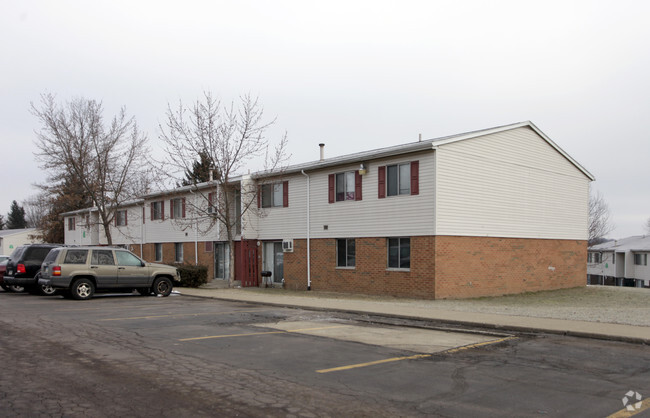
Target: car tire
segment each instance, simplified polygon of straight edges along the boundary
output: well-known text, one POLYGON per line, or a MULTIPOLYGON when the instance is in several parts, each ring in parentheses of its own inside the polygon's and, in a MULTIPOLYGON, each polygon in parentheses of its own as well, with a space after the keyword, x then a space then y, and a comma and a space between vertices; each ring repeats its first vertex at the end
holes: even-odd
POLYGON ((153 293, 157 296, 161 296, 165 297, 170 295, 173 287, 173 285, 170 279, 166 277, 158 277, 154 282, 152 287, 153 293))
POLYGON ((85 300, 89 299, 94 295, 95 287, 92 281, 88 279, 77 279, 73 284, 70 290, 72 298, 78 300, 85 300))
POLYGON ((18 293, 22 293, 26 291, 25 287, 16 285, 10 285, 8 287, 11 292, 18 293))
POLYGON ((147 296, 151 295, 152 291, 151 288, 136 288, 137 292, 142 296, 147 296))
MULTIPOLYGON (((38 285, 37 288, 38 294, 42 295, 43 296, 52 296, 57 294, 57 290, 50 285, 47 286, 43 285, 38 285)), ((40 272, 36 274, 35 279, 38 284, 38 279, 42 276, 40 272)))
POLYGON ((10 291, 8 286, 3 283, 1 285, 0 283, 0 287, 6 292, 9 292, 10 291))

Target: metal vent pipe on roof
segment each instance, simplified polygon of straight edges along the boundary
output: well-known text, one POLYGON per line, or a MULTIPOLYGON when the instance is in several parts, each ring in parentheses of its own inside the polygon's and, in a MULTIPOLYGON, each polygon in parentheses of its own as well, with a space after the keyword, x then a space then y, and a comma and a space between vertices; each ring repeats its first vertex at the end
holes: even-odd
POLYGON ((324 149, 325 145, 324 143, 320 143, 319 145, 320 149, 320 161, 323 161, 325 158, 324 149))

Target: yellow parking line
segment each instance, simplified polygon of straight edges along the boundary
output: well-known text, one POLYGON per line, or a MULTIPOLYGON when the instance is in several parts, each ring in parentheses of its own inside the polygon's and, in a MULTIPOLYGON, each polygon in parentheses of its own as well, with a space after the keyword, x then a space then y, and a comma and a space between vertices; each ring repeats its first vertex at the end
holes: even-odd
POLYGON ((495 344, 517 338, 515 337, 506 337, 500 339, 484 342, 458 347, 453 349, 445 350, 444 353, 453 353, 468 349, 475 348, 487 345, 495 344))
POLYGON ((177 341, 189 341, 209 339, 240 337, 260 335, 271 334, 297 333, 301 332, 317 330, 326 329, 338 328, 345 327, 345 325, 338 326, 330 326, 324 327, 310 328, 291 330, 270 331, 262 332, 249 333, 237 334, 223 335, 209 336, 199 337, 180 339, 177 341))
MULTIPOLYGON (((366 367, 386 363, 407 360, 427 358, 431 357, 434 354, 423 354, 417 355, 391 358, 369 362, 337 367, 327 369, 315 370, 319 373, 325 373, 348 370, 356 368, 366 367)), ((515 338, 516 337, 506 337, 501 339, 478 343, 456 348, 443 351, 442 353, 452 353, 472 348, 498 343, 515 338)))
MULTIPOLYGON (((640 408, 633 411, 628 411, 627 409, 623 409, 615 413, 608 416, 607 418, 619 418, 630 417, 638 414, 650 408, 650 399, 644 399, 640 408)), ((631 402, 634 404, 634 401, 631 402)))
POLYGON ((156 315, 133 317, 109 318, 100 319, 97 321, 118 321, 127 320, 150 319, 172 317, 194 316, 211 315, 219 315, 240 313, 261 312, 267 311, 268 310, 259 309, 257 310, 244 310, 236 311, 216 312, 202 313, 174 314, 156 315))
POLYGON ((316 370, 316 372, 321 373, 327 373, 336 371, 340 371, 370 366, 380 364, 399 361, 406 360, 426 358, 433 356, 430 354, 422 354, 420 355, 415 355, 411 356, 390 358, 386 359, 369 362, 343 366, 327 369, 316 370))

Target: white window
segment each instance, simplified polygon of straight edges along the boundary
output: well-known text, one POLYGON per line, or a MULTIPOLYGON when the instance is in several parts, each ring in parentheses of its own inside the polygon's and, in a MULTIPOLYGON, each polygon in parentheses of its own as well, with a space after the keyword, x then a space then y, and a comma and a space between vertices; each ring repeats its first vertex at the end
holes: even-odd
POLYGON ((116 226, 126 226, 127 224, 127 211, 125 210, 118 210, 116 213, 116 226))
POLYGON ((183 243, 175 243, 175 260, 177 263, 181 263, 184 261, 183 252, 183 243))
POLYGON ((183 218, 185 217, 184 208, 184 199, 182 198, 176 198, 171 200, 171 209, 170 218, 175 219, 183 218))
POLYGON ((640 265, 647 266, 647 254, 634 254, 634 264, 636 265, 640 265))
POLYGON ((276 207, 283 207, 283 200, 284 192, 283 183, 276 183, 274 184, 268 184, 262 185, 261 190, 262 195, 261 198, 261 205, 263 208, 276 207))
POLYGON ((337 239, 337 267, 355 267, 356 262, 356 258, 355 239, 337 239))
POLYGON ((404 163, 406 164, 392 165, 387 166, 387 196, 393 196, 407 194, 405 195, 411 194, 411 170, 410 163, 404 163))
POLYGON ((388 252, 388 268, 409 269, 410 267, 410 238, 390 238, 387 240, 388 252))
POLYGON ((162 243, 156 243, 154 244, 155 254, 155 261, 160 262, 164 261, 163 260, 163 250, 162 243))
POLYGON ((74 217, 70 217, 69 219, 68 217, 68 230, 71 231, 75 230, 76 222, 75 224, 75 219, 74 217))
POLYGON ((354 170, 349 172, 341 173, 336 174, 336 201, 355 200, 355 174, 354 170))
POLYGON ((164 212, 164 210, 163 201, 157 201, 151 203, 152 211, 152 220, 163 220, 164 212))

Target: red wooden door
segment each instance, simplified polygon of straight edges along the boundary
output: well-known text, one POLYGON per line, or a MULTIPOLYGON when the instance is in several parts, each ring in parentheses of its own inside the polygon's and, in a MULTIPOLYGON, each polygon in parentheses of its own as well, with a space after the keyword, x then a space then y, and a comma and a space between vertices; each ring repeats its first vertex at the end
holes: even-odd
POLYGON ((241 266, 239 270, 241 276, 240 278, 242 287, 254 287, 258 286, 259 275, 258 262, 258 248, 255 240, 246 240, 241 242, 240 249, 240 256, 241 266))

